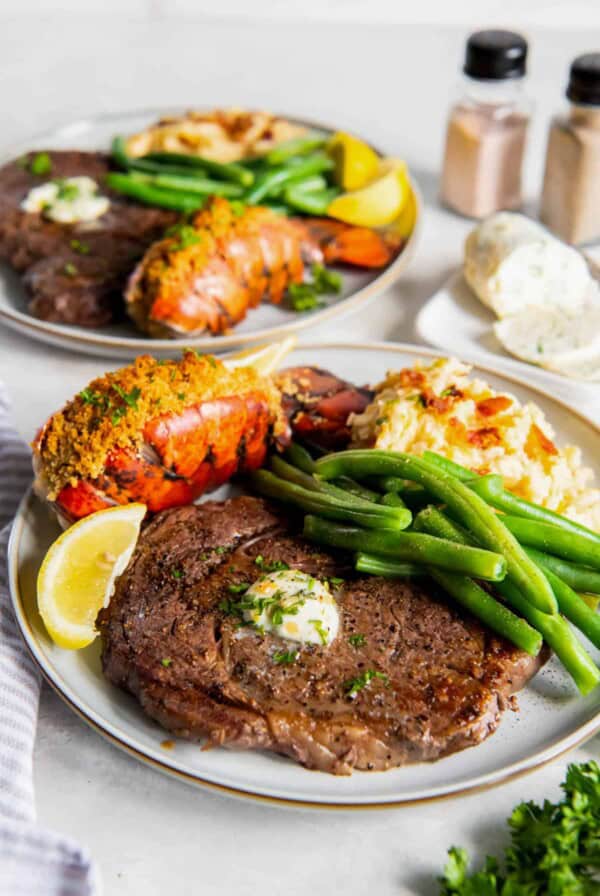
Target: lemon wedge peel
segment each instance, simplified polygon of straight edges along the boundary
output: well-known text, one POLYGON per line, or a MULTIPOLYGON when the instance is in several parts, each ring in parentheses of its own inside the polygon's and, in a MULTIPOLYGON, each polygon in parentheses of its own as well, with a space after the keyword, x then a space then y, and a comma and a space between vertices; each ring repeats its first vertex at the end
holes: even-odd
POLYGON ((389 158, 381 161, 376 178, 360 189, 343 194, 332 201, 328 208, 329 215, 351 225, 377 228, 392 224, 401 214, 412 192, 405 163, 401 160, 389 158))
POLYGON ((377 175, 380 161, 376 152, 367 144, 358 138, 346 132, 337 132, 331 138, 328 144, 328 151, 335 164, 334 175, 337 184, 345 191, 354 191, 364 186, 377 175))
POLYGON ((91 643, 97 635, 95 620, 100 609, 107 606, 114 589, 116 579, 128 565, 136 545, 142 521, 146 513, 145 505, 135 503, 109 508, 87 516, 66 530, 50 547, 40 567, 37 583, 38 608, 50 637, 58 646, 68 649, 80 649, 91 643))

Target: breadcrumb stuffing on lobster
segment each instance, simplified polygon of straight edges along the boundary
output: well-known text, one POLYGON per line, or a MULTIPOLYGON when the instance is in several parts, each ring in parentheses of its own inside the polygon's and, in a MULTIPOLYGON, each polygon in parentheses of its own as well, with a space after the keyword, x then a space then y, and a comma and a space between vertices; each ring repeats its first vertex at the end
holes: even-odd
POLYGON ((49 499, 53 500, 63 487, 83 479, 93 480, 101 474, 108 455, 115 448, 138 448, 144 443, 144 426, 158 417, 177 414, 189 407, 220 398, 258 392, 263 394, 268 404, 273 422, 273 433, 276 438, 286 432, 287 426, 282 410, 280 392, 269 378, 261 376, 250 366, 231 370, 213 356, 200 356, 192 350, 185 350, 181 360, 157 360, 148 355, 139 356, 132 364, 94 380, 50 419, 32 444, 41 462, 41 471, 49 499))

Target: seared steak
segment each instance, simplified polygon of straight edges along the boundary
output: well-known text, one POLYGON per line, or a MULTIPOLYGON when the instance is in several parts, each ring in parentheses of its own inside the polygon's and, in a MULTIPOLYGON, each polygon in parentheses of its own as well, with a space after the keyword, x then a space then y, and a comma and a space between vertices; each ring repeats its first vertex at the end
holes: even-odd
POLYGON ((270 505, 260 499, 241 497, 221 503, 212 502, 165 511, 148 523, 108 608, 99 614, 104 672, 110 681, 135 695, 148 715, 179 736, 234 748, 265 749, 287 755, 305 766, 343 775, 355 768, 379 770, 421 760, 432 760, 482 741, 496 729, 509 698, 537 671, 541 663, 491 634, 466 614, 460 613, 430 586, 355 575, 342 554, 332 555, 303 541, 270 505), (219 609, 219 603, 232 596, 227 585, 255 581, 263 572, 254 561, 259 554, 270 563, 278 560, 320 578, 344 578, 334 591, 341 611, 341 627, 330 647, 304 646, 291 664, 277 664, 273 655, 296 645, 269 634, 262 636, 219 609), (371 670, 381 673, 350 699, 347 683, 371 670), (348 640, 353 635, 364 635, 364 644, 348 640))
POLYGON ((13 161, 0 169, 0 257, 18 272, 25 274, 24 283, 30 299, 29 309, 32 314, 45 320, 91 326, 97 326, 124 315, 122 293, 127 277, 148 246, 162 234, 167 226, 176 220, 176 215, 168 211, 139 205, 113 193, 103 186, 104 177, 109 169, 109 157, 100 153, 71 151, 49 152, 52 168, 48 174, 39 177, 31 173, 26 159, 13 161), (111 206, 106 214, 94 221, 67 225, 45 219, 42 215, 24 212, 19 206, 31 188, 52 179, 88 175, 99 183, 101 191, 110 196, 111 206))

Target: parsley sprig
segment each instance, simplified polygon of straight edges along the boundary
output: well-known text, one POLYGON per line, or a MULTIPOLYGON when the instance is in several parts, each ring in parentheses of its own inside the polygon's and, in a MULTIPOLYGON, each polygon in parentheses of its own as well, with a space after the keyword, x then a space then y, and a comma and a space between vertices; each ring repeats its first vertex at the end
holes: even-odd
POLYGON ((344 690, 348 698, 354 699, 360 691, 362 691, 373 679, 381 679, 387 687, 389 683, 389 679, 386 674, 376 670, 371 669, 367 669, 360 675, 353 679, 344 682, 344 690))
POLYGON ((339 294, 342 288, 342 277, 338 272, 330 270, 321 264, 314 264, 311 269, 311 281, 291 284, 288 290, 289 299, 293 310, 299 312, 308 311, 320 307, 324 304, 320 296, 327 294, 339 294))
POLYGON ((265 572, 272 572, 289 570, 289 565, 282 561, 268 561, 260 554, 256 557, 254 562, 257 567, 265 572))
POLYGON ((440 882, 440 896, 554 896, 592 896, 600 892, 600 767, 594 760, 580 765, 570 765, 563 786, 564 798, 555 804, 547 800, 541 806, 531 802, 523 802, 516 806, 508 820, 512 842, 505 852, 503 864, 488 855, 482 870, 469 873, 467 852, 454 846, 449 851, 449 859, 440 882))

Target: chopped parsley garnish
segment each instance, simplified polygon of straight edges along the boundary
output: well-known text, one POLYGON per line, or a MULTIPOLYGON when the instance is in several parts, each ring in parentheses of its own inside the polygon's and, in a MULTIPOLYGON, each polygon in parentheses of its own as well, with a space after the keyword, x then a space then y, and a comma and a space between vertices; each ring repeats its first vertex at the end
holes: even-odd
POLYGON ((120 396, 127 406, 137 409, 137 402, 141 395, 141 389, 138 387, 133 387, 131 391, 127 393, 117 384, 113 384, 112 389, 120 396))
POLYGON ((359 647, 364 646, 365 642, 366 642, 366 638, 364 634, 357 633, 349 636, 348 639, 349 644, 354 647, 359 647))
POLYGON ((206 355, 204 356, 207 362, 214 368, 217 366, 215 358, 211 355, 206 355))
POLYGON ((334 587, 338 587, 344 584, 344 579, 340 577, 330 577, 326 580, 334 587))
POLYGON ((81 255, 85 255, 89 254, 90 250, 89 245, 76 239, 72 239, 70 242, 70 248, 74 251, 81 255))
POLYGON ((102 394, 95 391, 89 388, 86 388, 79 393, 80 398, 83 400, 84 404, 89 404, 95 406, 102 406, 105 402, 105 398, 102 394))
POLYGON ((228 585, 227 588, 228 591, 233 594, 239 594, 244 593, 250 588, 250 584, 246 582, 234 584, 233 583, 228 585))
POLYGON ((222 554, 224 553, 229 549, 225 546, 218 546, 212 549, 217 554, 222 554))
POLYGON ((292 283, 288 289, 288 294, 293 311, 302 312, 316 309, 323 306, 324 302, 320 299, 318 294, 311 283, 292 283))
POLYGON ((172 661, 170 658, 163 658, 161 661, 161 665, 166 668, 167 668, 171 665, 172 661))
POLYGON ((174 567, 171 571, 171 573, 172 577, 178 580, 184 577, 184 573, 182 569, 178 567, 174 567))
POLYGON ((314 628, 318 635, 323 646, 326 646, 328 641, 328 630, 324 626, 321 620, 317 619, 312 619, 308 621, 314 628))
POLYGON ((326 294, 338 294, 342 288, 342 278, 339 273, 328 269, 321 264, 314 264, 311 269, 311 281, 291 284, 288 290, 289 296, 293 310, 300 312, 316 309, 324 304, 320 297, 326 294))
POLYGON ((386 686, 390 683, 387 674, 372 669, 368 669, 360 675, 353 679, 346 681, 343 686, 346 694, 350 699, 354 699, 358 693, 364 689, 373 679, 379 679, 383 681, 386 686))
POLYGON ((170 247, 175 251, 184 250, 203 241, 203 234, 196 230, 191 224, 184 224, 175 225, 167 230, 167 236, 172 237, 176 237, 177 241, 170 247))
POLYGON ((286 599, 280 590, 269 596, 261 596, 246 593, 250 587, 246 582, 238 585, 229 585, 228 589, 231 593, 243 595, 237 600, 225 599, 220 601, 219 608, 228 615, 243 618, 245 611, 251 611, 258 618, 265 612, 271 625, 277 626, 282 624, 285 616, 292 616, 297 615, 300 609, 305 604, 306 597, 301 594, 295 595, 295 600, 286 599))
POLYGON ((58 188, 56 199, 70 202, 78 198, 80 194, 79 187, 75 183, 70 183, 63 178, 58 178, 54 182, 58 188))
POLYGON ((265 572, 271 572, 289 570, 289 565, 282 561, 267 561, 262 555, 258 555, 255 559, 255 565, 265 572))
POLYGON ((273 661, 278 664, 291 664, 295 662, 299 651, 289 650, 291 651, 280 651, 273 654, 273 661))
POLYGON ((64 265, 63 271, 66 275, 72 277, 77 276, 78 270, 75 264, 69 262, 64 265))
POLYGON ((51 172, 52 168, 52 163, 49 154, 46 152, 40 152, 33 157, 29 163, 29 171, 36 176, 42 176, 51 172))

